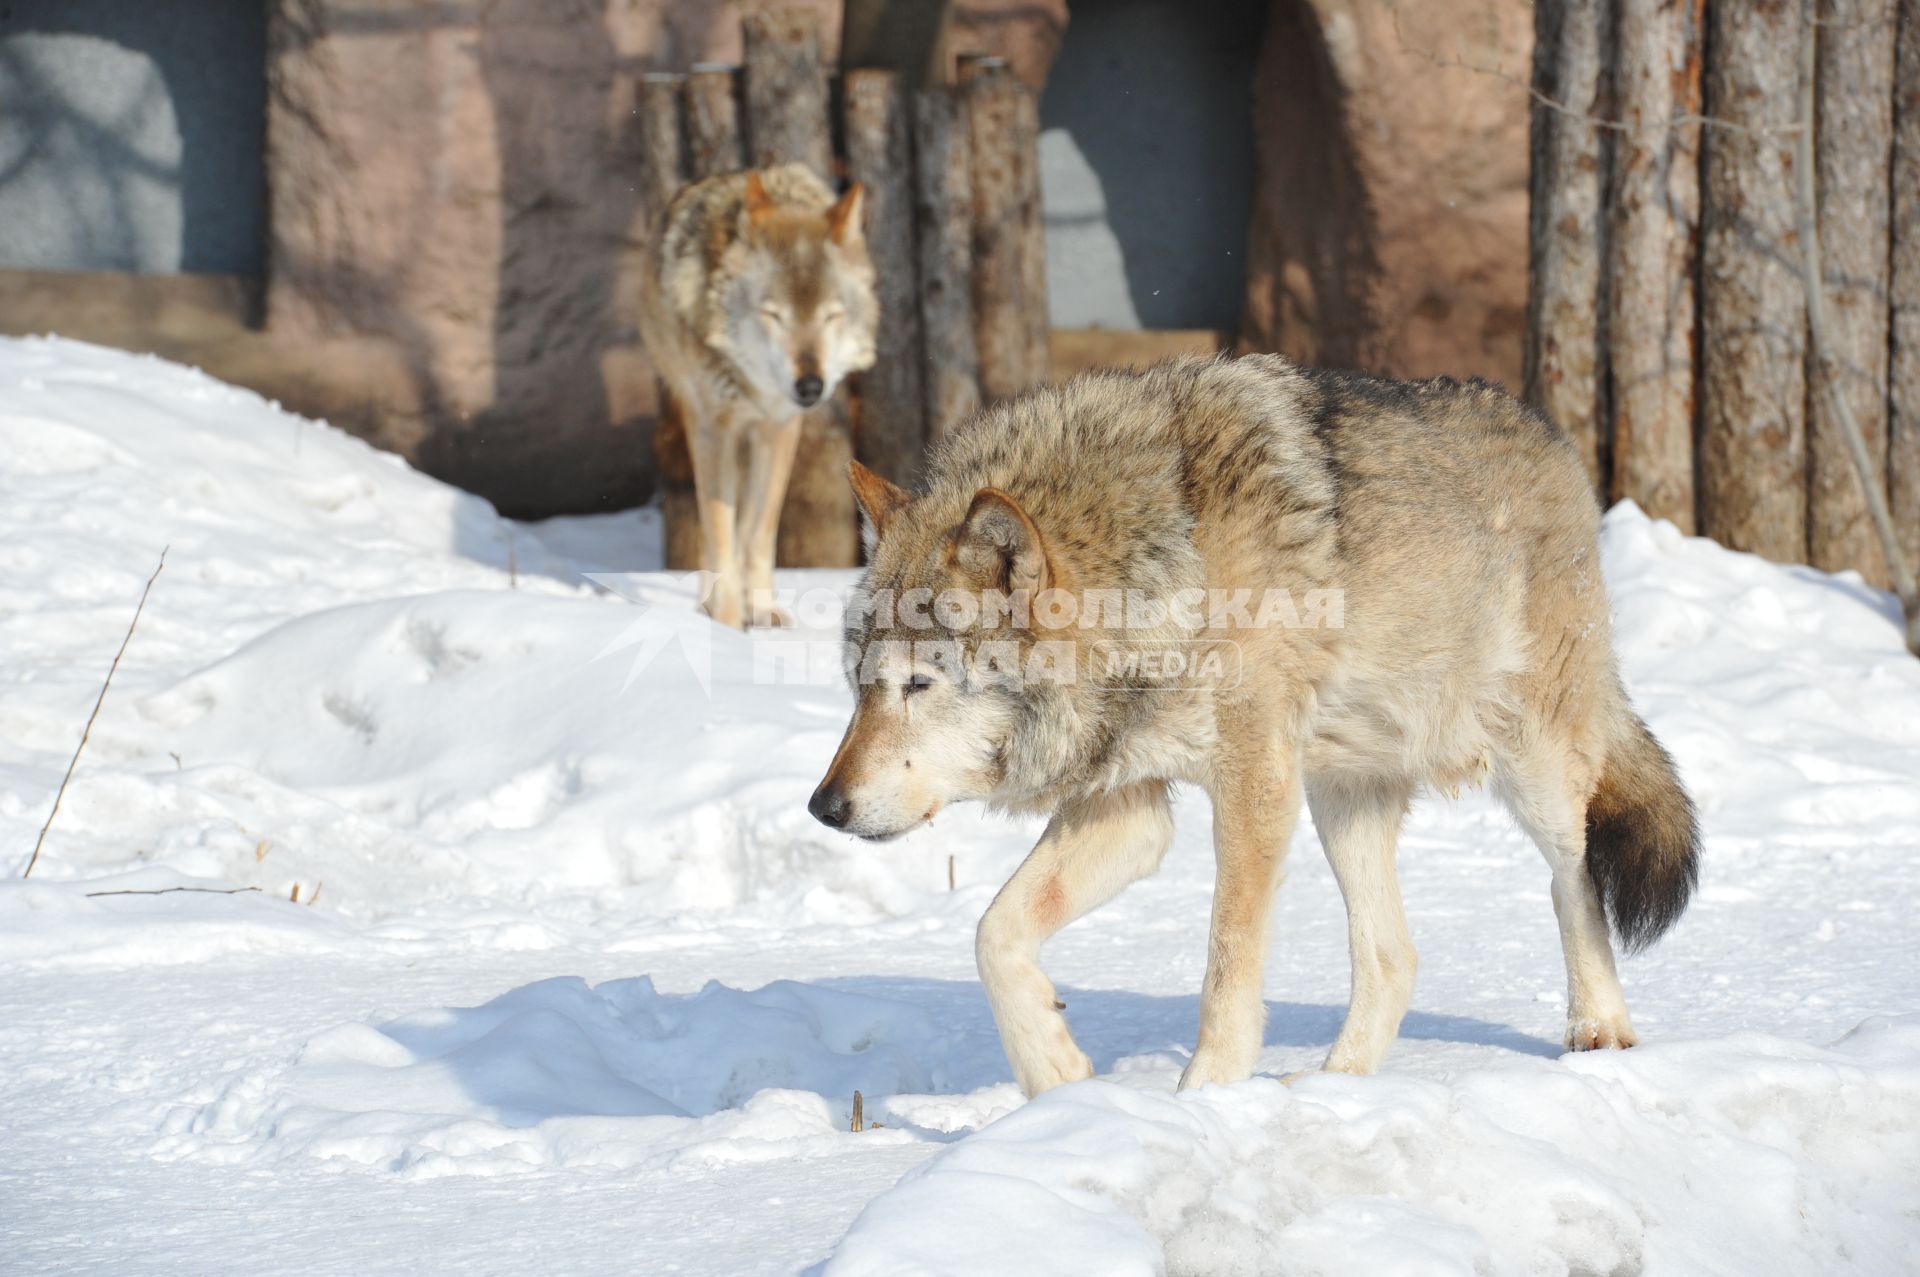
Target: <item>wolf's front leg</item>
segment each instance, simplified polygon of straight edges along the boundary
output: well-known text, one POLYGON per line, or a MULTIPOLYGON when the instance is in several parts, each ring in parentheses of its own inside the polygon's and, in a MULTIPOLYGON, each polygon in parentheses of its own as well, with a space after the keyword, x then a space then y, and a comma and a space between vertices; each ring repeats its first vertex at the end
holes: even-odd
POLYGON ((1158 868, 1171 841, 1172 825, 1164 783, 1144 782, 1065 807, 1055 815, 1037 846, 996 897, 979 924, 977 943, 978 968, 1015 1078, 1028 1096, 1092 1075, 1091 1062, 1073 1039, 1052 984, 1037 964, 1040 947, 1054 932, 1158 868))
POLYGON ((732 417, 726 414, 695 414, 688 412, 688 433, 702 537, 702 569, 710 576, 704 608, 716 622, 738 629, 745 623, 745 588, 736 534, 739 487, 739 439, 732 417))
POLYGON ((1180 1081, 1180 1088, 1245 1080, 1252 1073, 1264 1036, 1263 968, 1271 903, 1302 799, 1296 750, 1278 740, 1268 723, 1251 723, 1245 732, 1222 732, 1224 757, 1212 785, 1216 872, 1208 961, 1201 998, 1199 1031, 1195 1051, 1180 1081))
POLYGON ((780 625, 790 620, 773 602, 773 582, 779 522, 802 429, 801 416, 762 426, 750 441, 746 479, 738 515, 743 550, 748 614, 753 625, 780 625))

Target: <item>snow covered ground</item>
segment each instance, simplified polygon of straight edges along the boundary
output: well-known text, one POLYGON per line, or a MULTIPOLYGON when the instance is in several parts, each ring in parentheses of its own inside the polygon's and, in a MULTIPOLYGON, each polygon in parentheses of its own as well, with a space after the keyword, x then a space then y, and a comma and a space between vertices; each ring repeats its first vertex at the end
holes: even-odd
POLYGON ((1616 509, 1604 545, 1630 693, 1679 759, 1708 831, 1703 889, 1676 932, 1622 972, 1644 1048, 1561 1057, 1562 985, 1543 862, 1481 795, 1422 803, 1403 842, 1403 884, 1423 963, 1413 1011, 1381 1077, 1272 1080, 1318 1063, 1345 1007, 1344 915, 1310 830, 1301 833, 1277 913, 1261 1079, 1183 1096, 1172 1091, 1193 1035, 1211 881, 1206 805, 1186 795, 1168 868, 1055 940, 1046 959, 1101 1078, 1021 1103, 972 972, 972 924, 1036 831, 957 810, 902 842, 874 847, 829 834, 803 812, 848 709, 838 678, 768 682, 765 645, 706 626, 685 583, 663 572, 597 589, 581 573, 656 564, 659 532, 646 513, 521 526, 337 432, 178 367, 64 341, 0 342, 0 1257, 3 1272, 1136 1273, 1910 1273, 1920 1267, 1920 666, 1899 650, 1891 600, 1848 578, 1768 565, 1616 509), (164 544, 169 556, 32 879, 17 878, 144 582, 164 544), (847 1130, 854 1090, 878 1129, 847 1130))

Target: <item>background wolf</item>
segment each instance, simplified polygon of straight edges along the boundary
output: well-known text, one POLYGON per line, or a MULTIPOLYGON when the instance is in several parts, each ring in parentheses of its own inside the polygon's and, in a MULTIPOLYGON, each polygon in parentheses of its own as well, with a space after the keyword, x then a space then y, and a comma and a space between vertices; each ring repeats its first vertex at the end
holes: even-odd
POLYGON ((1275 356, 1087 376, 983 413, 935 456, 923 493, 908 494, 856 466, 853 478, 875 542, 847 634, 859 674, 855 716, 809 808, 824 823, 870 838, 893 837, 961 799, 1053 814, 1043 838, 984 915, 977 962, 1016 1078, 1029 1094, 1091 1073, 1036 958, 1046 937, 1157 867, 1170 843, 1169 781, 1203 786, 1214 808, 1217 879, 1197 1045, 1181 1085, 1246 1078, 1263 1041, 1261 974, 1270 902, 1304 795, 1342 891, 1349 915, 1353 996, 1327 1068, 1370 1072, 1385 1054, 1407 1007, 1416 965, 1393 866, 1398 829, 1415 790, 1488 779, 1547 858, 1569 982, 1567 1045, 1576 1049, 1633 1045, 1606 924, 1631 948, 1655 940, 1682 911, 1695 879, 1699 843, 1692 808, 1667 756, 1629 705, 1616 672, 1598 560, 1596 504, 1577 455, 1557 428, 1492 386, 1440 380, 1412 384, 1298 368, 1275 356), (1343 626, 1236 629, 1244 663, 1237 683, 1158 691, 1085 677, 1069 683, 991 678, 977 658, 986 642, 1158 645, 1183 635, 1174 619, 1155 629, 1023 630, 1009 619, 965 630, 919 629, 871 604, 882 590, 1139 590, 1164 599, 1186 589, 1344 590, 1343 626), (911 644, 933 636, 959 645, 959 663, 923 661, 911 644))
POLYGON ((847 373, 872 366, 878 309, 861 222, 862 189, 856 184, 838 201, 807 167, 795 164, 709 179, 680 190, 660 218, 641 280, 640 325, 644 346, 686 421, 702 536, 702 568, 712 574, 706 607, 715 620, 734 626, 778 620, 765 601, 761 614, 751 615, 751 599, 770 600, 778 520, 799 436, 801 414, 827 397, 847 373))

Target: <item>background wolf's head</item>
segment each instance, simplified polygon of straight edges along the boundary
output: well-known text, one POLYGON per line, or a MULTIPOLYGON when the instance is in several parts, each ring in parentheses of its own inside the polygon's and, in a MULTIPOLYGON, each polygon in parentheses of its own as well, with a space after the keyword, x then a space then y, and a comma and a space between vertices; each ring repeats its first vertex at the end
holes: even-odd
POLYGON ((709 333, 709 342, 725 354, 764 404, 792 403, 796 410, 810 408, 832 393, 844 375, 873 365, 878 314, 874 278, 861 225, 863 192, 857 183, 825 211, 773 200, 757 172, 749 174, 733 243, 726 250, 719 275, 718 333, 709 333))

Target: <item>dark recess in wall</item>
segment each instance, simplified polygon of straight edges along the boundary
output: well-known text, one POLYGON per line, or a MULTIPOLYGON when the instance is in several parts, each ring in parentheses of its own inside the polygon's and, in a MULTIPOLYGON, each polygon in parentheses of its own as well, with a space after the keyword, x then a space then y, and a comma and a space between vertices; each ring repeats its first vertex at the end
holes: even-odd
POLYGON ((181 203, 179 267, 183 272, 256 275, 263 269, 266 4, 250 0, 0 0, 0 266, 89 270, 153 270, 153 260, 141 260, 133 220, 152 216, 152 203, 134 197, 133 184, 176 190, 181 203), (110 119, 79 109, 86 75, 103 73, 99 59, 84 56, 80 44, 38 40, 35 36, 85 36, 147 57, 159 73, 158 93, 110 119), (131 135, 169 105, 181 140, 178 168, 158 165, 128 144, 131 135), (67 221, 52 226, 46 212, 51 194, 67 221), (30 205, 39 221, 37 230, 26 216, 30 205))

